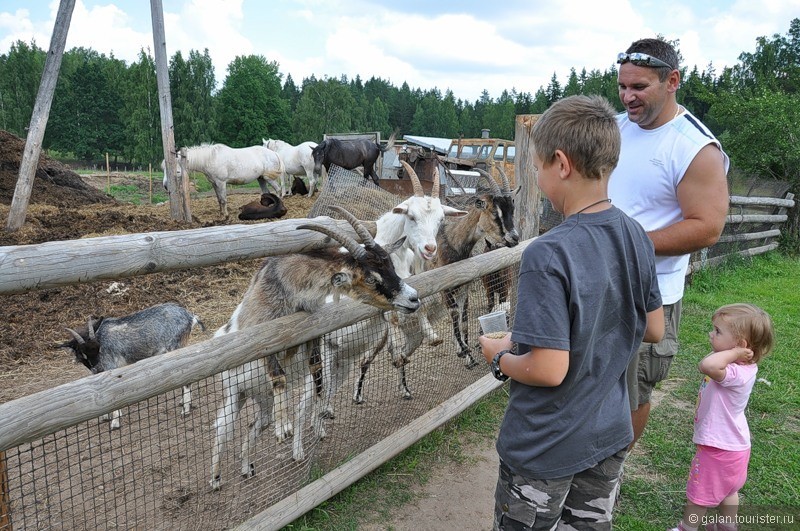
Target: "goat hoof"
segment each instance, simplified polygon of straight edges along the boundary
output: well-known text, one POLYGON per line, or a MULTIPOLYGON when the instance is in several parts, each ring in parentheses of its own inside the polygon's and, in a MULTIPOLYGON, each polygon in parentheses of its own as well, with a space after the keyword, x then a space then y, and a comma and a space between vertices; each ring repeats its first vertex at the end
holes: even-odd
POLYGON ((406 392, 402 394, 401 397, 403 400, 411 400, 413 399, 413 395, 409 392, 406 392))
POLYGON ((243 467, 242 474, 243 477, 246 478, 254 477, 255 475, 255 469, 253 464, 249 464, 247 467, 243 467))
POLYGON ((318 416, 323 419, 335 419, 336 417, 335 413, 330 409, 324 411, 318 416))
POLYGON ((216 476, 209 482, 211 487, 213 491, 219 491, 221 487, 221 481, 219 476, 216 476))
POLYGON ((478 364, 478 362, 476 360, 472 359, 465 364, 465 366, 467 369, 471 369, 475 368, 478 364))

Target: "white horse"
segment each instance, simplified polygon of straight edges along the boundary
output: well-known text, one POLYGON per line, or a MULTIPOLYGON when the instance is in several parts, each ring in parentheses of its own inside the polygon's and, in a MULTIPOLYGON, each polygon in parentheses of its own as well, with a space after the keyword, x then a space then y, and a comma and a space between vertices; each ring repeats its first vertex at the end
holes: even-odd
MULTIPOLYGON (((177 177, 182 178, 185 172, 196 171, 203 173, 208 179, 214 189, 220 208, 221 216, 228 217, 226 194, 226 184, 245 184, 257 179, 262 193, 269 193, 265 177, 272 180, 280 178, 285 172, 284 163, 277 153, 263 146, 253 146, 242 148, 232 148, 223 144, 202 144, 198 146, 180 148, 177 154, 177 177)), ((168 180, 165 172, 164 185, 167 189, 168 180)), ((277 187, 274 182, 270 183, 277 192, 277 187)))
MULTIPOLYGON (((312 150, 318 145, 314 142, 308 141, 295 146, 281 140, 266 139, 262 139, 263 146, 278 153, 285 165, 285 174, 298 176, 305 175, 308 180, 308 198, 314 194, 316 184, 320 176, 314 172, 314 160, 312 154, 312 150)), ((290 186, 286 184, 286 179, 282 177, 281 182, 281 196, 286 195, 291 195, 291 190, 290 186)))

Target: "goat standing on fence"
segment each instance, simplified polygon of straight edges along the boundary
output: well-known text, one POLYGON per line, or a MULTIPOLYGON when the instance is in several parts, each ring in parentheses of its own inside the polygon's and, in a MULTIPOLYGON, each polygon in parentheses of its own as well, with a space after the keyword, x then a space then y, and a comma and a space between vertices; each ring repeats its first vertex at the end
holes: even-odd
MULTIPOLYGON (((146 358, 172 351, 187 346, 191 331, 196 324, 205 329, 198 316, 177 304, 166 303, 151 307, 129 315, 115 318, 111 317, 90 318, 86 326, 77 329, 65 328, 74 338, 58 345, 57 348, 69 349, 74 355, 76 360, 85 366, 94 374, 126 366, 146 358)), ((182 406, 182 414, 187 415, 191 408, 191 397, 190 386, 186 385, 183 389, 182 406)), ((111 429, 118 429, 120 425, 120 412, 116 409, 111 415, 111 429)))
MULTIPOLYGON (((345 249, 330 248, 267 258, 253 278, 247 290, 228 323, 216 332, 215 338, 301 311, 313 312, 323 305, 327 296, 344 296, 386 310, 415 312, 420 304, 416 291, 398 277, 388 253, 403 245, 404 237, 385 248, 376 243, 367 229, 347 211, 338 207, 331 207, 343 215, 353 227, 364 245, 344 234, 319 225, 305 224, 297 228, 323 233, 341 244, 345 249)), ((212 451, 211 488, 220 488, 220 455, 233 433, 233 425, 244 402, 250 396, 257 406, 256 419, 242 445, 242 476, 249 477, 255 473, 249 452, 263 429, 274 419, 276 439, 280 442, 293 435, 292 458, 298 461, 305 458, 302 438, 307 404, 314 399, 316 377, 322 369, 312 341, 302 346, 270 355, 224 372, 222 376, 224 397, 215 422, 216 436, 212 451), (290 388, 294 381, 304 381, 302 397, 298 402, 294 426, 289 416, 290 388)), ((315 434, 321 438, 325 435, 318 411, 312 415, 315 434)), ((314 400, 315 410, 321 405, 314 400)))

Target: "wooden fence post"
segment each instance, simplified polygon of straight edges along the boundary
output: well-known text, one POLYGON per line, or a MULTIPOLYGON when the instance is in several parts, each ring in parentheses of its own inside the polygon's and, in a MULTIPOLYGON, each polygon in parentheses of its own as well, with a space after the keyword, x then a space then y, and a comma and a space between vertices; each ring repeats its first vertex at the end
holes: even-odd
POLYGON ((534 169, 532 151, 533 147, 530 139, 533 126, 538 120, 541 115, 518 115, 516 119, 515 132, 515 170, 516 184, 522 188, 515 202, 515 225, 518 229, 521 241, 539 236, 540 192, 537 183, 534 169))
POLYGON ((179 181, 177 176, 176 165, 174 131, 165 36, 164 29, 163 8, 161 0, 151 0, 151 11, 154 45, 154 56, 155 60, 159 101, 165 168, 168 177, 170 198, 170 213, 172 218, 179 221, 191 221, 188 187, 188 172, 183 173, 183 178, 179 181))
POLYGON ((5 451, 0 451, 0 529, 11 531, 10 494, 10 489, 8 483, 8 477, 7 473, 5 451))
POLYGON ((41 145, 44 134, 57 81, 75 0, 61 0, 56 19, 49 49, 46 58, 43 72, 35 104, 31 118, 23 155, 19 170, 19 174, 7 221, 6 229, 9 233, 20 229, 24 222, 41 150, 41 145))

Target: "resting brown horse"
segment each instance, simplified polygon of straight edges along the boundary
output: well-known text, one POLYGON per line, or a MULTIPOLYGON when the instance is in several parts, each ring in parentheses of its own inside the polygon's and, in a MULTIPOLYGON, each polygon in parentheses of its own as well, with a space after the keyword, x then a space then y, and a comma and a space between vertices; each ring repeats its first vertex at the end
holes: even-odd
POLYGON ((261 195, 260 200, 251 202, 240 207, 240 213, 238 217, 241 220, 276 219, 285 215, 287 210, 281 199, 277 195, 270 193, 265 193, 261 195))

